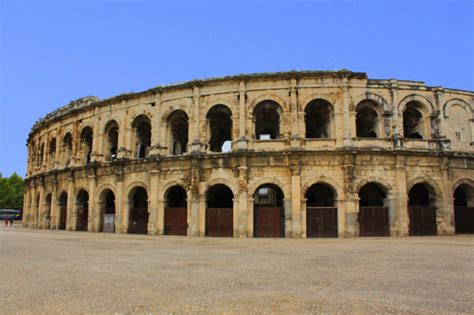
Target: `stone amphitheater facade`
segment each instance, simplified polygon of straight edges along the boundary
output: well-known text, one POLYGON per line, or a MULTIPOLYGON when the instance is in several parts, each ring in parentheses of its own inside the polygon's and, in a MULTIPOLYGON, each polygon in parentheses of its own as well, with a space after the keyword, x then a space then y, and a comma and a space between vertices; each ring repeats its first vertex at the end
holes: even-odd
POLYGON ((202 236, 255 237, 346 237, 369 236, 448 235, 474 231, 474 92, 429 86, 413 81, 368 79, 367 74, 342 70, 289 72, 230 76, 156 87, 142 92, 124 94, 104 100, 93 97, 81 98, 49 114, 34 125, 28 139, 28 161, 24 207, 23 225, 29 227, 104 232, 202 236))

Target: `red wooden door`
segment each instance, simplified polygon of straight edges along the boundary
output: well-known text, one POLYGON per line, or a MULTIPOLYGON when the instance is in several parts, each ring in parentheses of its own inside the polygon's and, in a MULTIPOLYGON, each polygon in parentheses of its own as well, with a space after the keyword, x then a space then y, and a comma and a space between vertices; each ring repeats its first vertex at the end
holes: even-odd
POLYGON ((307 237, 338 237, 337 220, 337 208, 329 207, 307 207, 307 237))
POLYGON ((187 208, 165 208, 164 225, 164 235, 187 235, 187 208))
POLYGON ((63 204, 60 207, 60 220, 59 229, 61 230, 65 230, 66 228, 67 210, 67 205, 63 204))
POLYGON ((284 237, 284 220, 283 209, 278 207, 269 208, 265 207, 259 207, 255 209, 254 222, 254 233, 255 237, 284 237))
POLYGON ((436 212, 436 208, 431 206, 409 206, 408 209, 410 222, 409 227, 409 234, 412 236, 437 235, 436 212))
POLYGON ((233 208, 208 208, 206 211, 206 236, 219 237, 233 237, 233 208))
POLYGON ((389 227, 388 208, 384 207, 360 207, 359 212, 359 236, 389 236, 389 227))

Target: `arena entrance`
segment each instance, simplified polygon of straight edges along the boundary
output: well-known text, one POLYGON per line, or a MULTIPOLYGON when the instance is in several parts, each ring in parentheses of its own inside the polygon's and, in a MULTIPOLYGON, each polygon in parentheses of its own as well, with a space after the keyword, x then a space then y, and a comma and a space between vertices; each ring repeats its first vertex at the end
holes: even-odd
POLYGON ((166 207, 164 213, 164 235, 187 235, 187 195, 185 190, 180 186, 174 186, 169 188, 166 194, 166 207))
POLYGON ((280 188, 272 184, 266 184, 258 188, 254 194, 254 237, 285 237, 285 219, 283 201, 284 195, 280 188))
POLYGON ((474 188, 466 184, 462 184, 455 190, 454 197, 454 208, 455 226, 455 230, 457 234, 474 234, 474 188))
POLYGON ((389 214, 388 207, 384 207, 384 201, 386 198, 386 194, 378 183, 368 183, 359 190, 359 212, 358 216, 359 224, 359 236, 389 236, 390 233, 389 228, 389 214))
POLYGON ((420 183, 413 186, 410 190, 408 195, 409 199, 408 204, 408 210, 410 223, 409 226, 409 232, 410 236, 424 236, 437 235, 436 211, 436 207, 434 206, 435 196, 433 188, 427 184, 423 183, 420 183))
POLYGON ((64 230, 66 229, 67 217, 67 200, 68 196, 66 192, 62 192, 59 199, 59 209, 60 213, 59 224, 59 228, 60 230, 64 230))
POLYGON ((77 217, 76 230, 79 231, 86 231, 88 230, 89 200, 89 196, 86 190, 81 189, 78 194, 76 198, 76 209, 77 217))
POLYGON ((114 233, 115 231, 115 196, 112 190, 106 189, 101 193, 100 202, 100 207, 101 221, 99 224, 99 232, 103 232, 114 233))
POLYGON ((129 203, 130 210, 129 219, 128 233, 133 234, 148 234, 147 226, 148 228, 148 197, 146 189, 142 187, 136 187, 130 192, 129 203))
POLYGON ((233 237, 233 194, 229 187, 221 184, 217 184, 209 188, 207 195, 206 221, 205 236, 222 237, 233 237))
POLYGON ((306 216, 307 236, 308 238, 315 237, 338 237, 337 214, 337 207, 335 207, 333 190, 330 187, 324 184, 313 184, 308 190, 305 195, 306 200, 306 216))

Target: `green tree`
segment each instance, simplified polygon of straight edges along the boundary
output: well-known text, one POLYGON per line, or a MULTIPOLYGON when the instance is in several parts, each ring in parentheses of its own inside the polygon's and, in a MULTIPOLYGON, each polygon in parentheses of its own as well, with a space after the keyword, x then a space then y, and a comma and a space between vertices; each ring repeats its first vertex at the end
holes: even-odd
POLYGON ((14 173, 8 178, 3 177, 0 172, 0 209, 23 209, 23 202, 24 182, 22 178, 18 174, 14 173))

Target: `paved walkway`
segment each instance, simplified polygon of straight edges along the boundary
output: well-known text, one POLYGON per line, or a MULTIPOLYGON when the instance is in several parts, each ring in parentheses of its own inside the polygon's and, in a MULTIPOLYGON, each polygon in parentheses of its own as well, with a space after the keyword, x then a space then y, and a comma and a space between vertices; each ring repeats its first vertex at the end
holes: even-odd
POLYGON ((21 227, 7 228, 2 226, 0 230, 1 258, 1 313, 56 313, 205 312, 274 312, 415 313, 474 313, 474 236, 389 238, 329 239, 230 239, 142 236, 23 229, 21 227))

